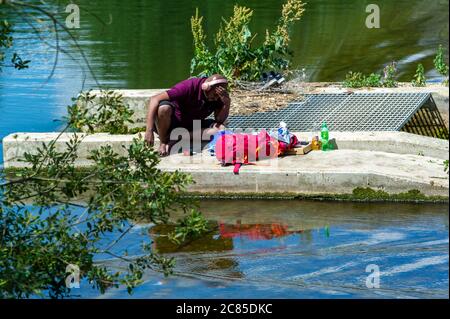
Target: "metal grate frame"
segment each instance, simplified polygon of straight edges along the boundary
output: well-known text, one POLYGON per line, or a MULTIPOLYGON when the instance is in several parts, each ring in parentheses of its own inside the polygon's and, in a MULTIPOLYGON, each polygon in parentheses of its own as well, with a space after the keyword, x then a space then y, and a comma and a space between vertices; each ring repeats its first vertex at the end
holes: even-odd
POLYGON ((280 121, 286 122, 291 131, 318 131, 323 121, 327 122, 329 129, 335 131, 401 131, 405 126, 417 134, 439 137, 429 129, 425 131, 425 127, 434 125, 434 131, 442 131, 442 125, 448 135, 448 131, 445 126, 430 93, 356 93, 352 94, 306 94, 304 101, 292 101, 286 108, 275 111, 261 112, 246 116, 240 115, 230 116, 228 127, 234 129, 270 129, 278 127, 280 121), (415 114, 419 111, 424 115, 417 119, 415 114), (423 127, 418 128, 419 122, 423 127), (425 111, 420 110, 424 106, 425 111))

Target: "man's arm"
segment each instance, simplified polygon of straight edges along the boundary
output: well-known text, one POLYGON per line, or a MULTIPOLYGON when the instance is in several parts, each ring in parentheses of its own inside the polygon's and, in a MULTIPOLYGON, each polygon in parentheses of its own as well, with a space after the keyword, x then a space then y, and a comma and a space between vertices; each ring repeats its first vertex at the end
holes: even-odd
POLYGON ((163 92, 159 94, 154 96, 150 99, 148 108, 146 124, 146 129, 145 140, 151 145, 153 145, 154 141, 154 136, 153 132, 155 120, 157 115, 158 108, 160 101, 165 100, 169 100, 169 96, 168 96, 167 92, 163 92))

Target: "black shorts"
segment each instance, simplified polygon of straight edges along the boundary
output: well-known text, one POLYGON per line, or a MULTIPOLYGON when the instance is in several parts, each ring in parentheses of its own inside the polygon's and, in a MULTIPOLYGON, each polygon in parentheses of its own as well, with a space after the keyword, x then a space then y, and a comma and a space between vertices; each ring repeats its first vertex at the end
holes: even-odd
MULTIPOLYGON (((181 127, 186 129, 191 132, 193 128, 193 124, 188 125, 184 124, 184 126, 175 115, 175 104, 168 100, 161 100, 158 106, 168 105, 172 107, 172 111, 171 122, 169 129, 169 134, 173 129, 181 127)), ((202 129, 211 128, 215 122, 215 120, 213 119, 208 118, 206 119, 202 119, 201 122, 201 127, 202 129)), ((154 125, 154 131, 159 134, 157 130, 157 125, 154 125)))

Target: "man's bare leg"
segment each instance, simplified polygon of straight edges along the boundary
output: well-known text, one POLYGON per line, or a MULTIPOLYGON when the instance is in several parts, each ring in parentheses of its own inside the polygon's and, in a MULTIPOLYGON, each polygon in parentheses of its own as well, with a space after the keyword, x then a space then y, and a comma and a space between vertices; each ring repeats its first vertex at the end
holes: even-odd
POLYGON ((170 135, 169 129, 170 129, 172 113, 172 107, 169 105, 162 105, 158 107, 157 118, 155 122, 156 124, 160 140, 160 144, 159 151, 160 156, 166 156, 169 154, 169 150, 170 146, 169 145, 170 135))

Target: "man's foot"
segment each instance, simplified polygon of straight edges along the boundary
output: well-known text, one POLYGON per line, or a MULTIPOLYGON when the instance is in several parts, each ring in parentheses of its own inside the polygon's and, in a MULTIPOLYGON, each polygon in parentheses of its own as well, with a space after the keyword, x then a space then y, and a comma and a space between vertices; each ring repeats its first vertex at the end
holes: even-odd
POLYGON ((159 149, 159 155, 162 157, 168 156, 169 154, 170 147, 169 144, 161 143, 159 149))

